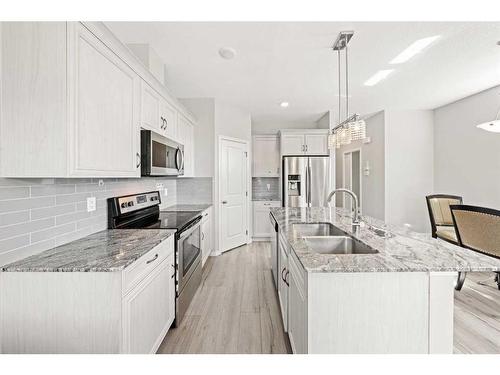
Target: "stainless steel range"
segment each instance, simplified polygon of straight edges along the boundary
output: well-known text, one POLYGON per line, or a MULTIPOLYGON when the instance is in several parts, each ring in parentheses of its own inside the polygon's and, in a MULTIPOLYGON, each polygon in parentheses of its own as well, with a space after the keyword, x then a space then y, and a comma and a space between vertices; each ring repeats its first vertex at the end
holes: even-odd
POLYGON ((178 326, 184 315, 193 297, 201 282, 202 269, 201 236, 200 223, 202 218, 201 211, 160 211, 161 198, 158 191, 117 197, 108 199, 108 228, 113 229, 172 229, 177 230, 175 235, 176 241, 175 249, 176 271, 176 316, 174 325, 178 326))

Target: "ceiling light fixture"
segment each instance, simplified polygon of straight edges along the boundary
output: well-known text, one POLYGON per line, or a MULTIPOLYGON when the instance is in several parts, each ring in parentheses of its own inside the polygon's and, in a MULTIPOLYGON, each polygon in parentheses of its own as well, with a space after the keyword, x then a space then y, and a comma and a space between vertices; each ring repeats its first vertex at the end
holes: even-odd
POLYGON ((280 105, 282 108, 286 108, 289 107, 289 103, 287 102, 281 102, 280 105))
POLYGON ((500 112, 500 108, 496 116, 495 120, 490 121, 486 122, 476 125, 477 128, 484 130, 489 132, 500 133, 500 118, 499 120, 500 112))
POLYGON ((228 47, 224 47, 219 49, 219 55, 224 59, 229 60, 233 59, 236 55, 236 51, 232 48, 228 47))
POLYGON ((428 37, 417 40, 404 50, 392 60, 391 59, 390 64, 398 64, 403 63, 409 60, 416 55, 421 52, 427 47, 442 36, 436 35, 434 36, 428 37))
POLYGON ((395 70, 393 69, 389 69, 385 70, 381 70, 376 73, 366 81, 364 83, 365 86, 373 86, 375 85, 384 79, 395 70))
POLYGON ((339 148, 343 145, 349 144, 353 141, 365 139, 366 135, 366 126, 365 121, 361 120, 358 114, 349 115, 349 99, 348 60, 348 51, 347 46, 354 33, 353 31, 344 31, 339 34, 333 47, 333 51, 337 51, 338 57, 338 86, 339 92, 337 96, 338 98, 339 110, 339 124, 332 128, 328 138, 328 145, 329 149, 339 148), (341 94, 341 51, 345 50, 345 93, 341 94), (341 121, 341 99, 345 97, 346 109, 346 113, 344 121, 341 121))

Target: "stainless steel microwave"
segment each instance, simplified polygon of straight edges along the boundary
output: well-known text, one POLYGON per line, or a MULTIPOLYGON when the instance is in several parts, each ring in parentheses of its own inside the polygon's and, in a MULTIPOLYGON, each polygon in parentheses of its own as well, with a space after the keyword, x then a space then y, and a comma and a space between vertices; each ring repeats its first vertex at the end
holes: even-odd
POLYGON ((184 174, 184 146, 165 137, 153 131, 147 130, 141 130, 141 175, 146 176, 180 176, 184 174))

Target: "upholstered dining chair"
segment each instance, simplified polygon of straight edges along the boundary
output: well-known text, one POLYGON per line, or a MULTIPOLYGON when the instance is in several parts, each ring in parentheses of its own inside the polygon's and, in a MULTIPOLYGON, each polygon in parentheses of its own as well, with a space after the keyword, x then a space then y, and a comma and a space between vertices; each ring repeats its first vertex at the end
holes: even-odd
MULTIPOLYGON (((466 205, 451 205, 450 207, 454 224, 456 229, 458 244, 462 247, 488 255, 500 259, 500 211, 493 209, 482 207, 466 205)), ((495 280, 497 284, 498 289, 500 289, 500 273, 496 272, 495 280)))
POLYGON ((457 238, 450 209, 450 205, 462 204, 462 197, 453 195, 438 194, 426 196, 427 205, 431 224, 432 237, 439 238, 454 244, 458 244, 457 238))

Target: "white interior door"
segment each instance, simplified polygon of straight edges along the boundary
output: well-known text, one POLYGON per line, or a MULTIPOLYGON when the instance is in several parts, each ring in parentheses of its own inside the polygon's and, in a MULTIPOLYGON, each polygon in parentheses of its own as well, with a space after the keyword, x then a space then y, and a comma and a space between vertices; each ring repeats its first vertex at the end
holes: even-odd
POLYGON ((221 242, 220 247, 221 251, 226 251, 244 244, 247 242, 248 232, 248 222, 247 181, 248 177, 247 164, 247 152, 248 146, 246 143, 225 139, 221 139, 220 150, 220 168, 219 172, 220 190, 219 197, 221 242))

